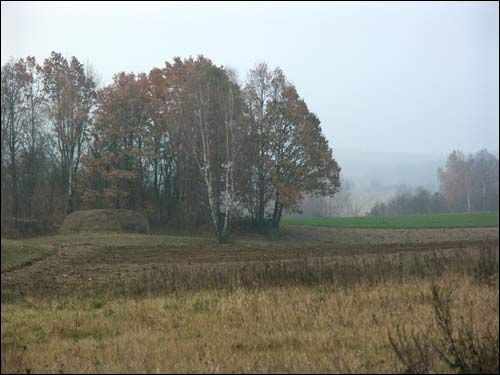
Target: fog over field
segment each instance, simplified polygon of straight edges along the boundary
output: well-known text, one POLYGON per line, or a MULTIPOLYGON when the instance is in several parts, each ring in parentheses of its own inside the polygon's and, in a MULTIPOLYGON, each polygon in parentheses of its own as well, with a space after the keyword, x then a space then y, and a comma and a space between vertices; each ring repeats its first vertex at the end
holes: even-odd
POLYGON ((336 149, 337 159, 342 167, 342 174, 345 179, 351 181, 353 185, 352 190, 362 192, 394 192, 399 188, 405 186, 409 188, 414 188, 421 186, 433 190, 438 189, 438 185, 437 169, 445 163, 447 154, 417 154, 398 152, 386 152, 366 151, 343 149, 336 149))

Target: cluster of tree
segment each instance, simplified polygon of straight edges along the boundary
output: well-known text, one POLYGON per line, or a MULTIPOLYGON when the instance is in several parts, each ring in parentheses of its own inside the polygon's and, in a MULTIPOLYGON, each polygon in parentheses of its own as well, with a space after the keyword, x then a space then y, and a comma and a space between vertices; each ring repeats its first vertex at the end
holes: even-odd
POLYGON ((309 111, 306 104, 279 68, 272 70, 265 64, 260 64, 250 71, 244 84, 239 83, 233 71, 216 65, 204 57, 175 60, 146 74, 118 73, 109 86, 98 89, 94 72, 85 67, 74 57, 69 60, 54 51, 40 66, 32 56, 2 65, 2 230, 10 226, 18 228, 27 222, 48 229, 59 224, 66 214, 81 208, 125 208, 145 211, 152 223, 190 227, 211 222, 220 241, 226 238, 233 217, 248 217, 256 228, 278 227, 284 209, 292 210, 298 206, 304 193, 330 197, 338 191, 340 169, 321 130, 319 119, 309 111))
POLYGON ((1 81, 1 110, 2 198, 2 231, 12 226, 22 229, 25 224, 40 229, 49 228, 55 222, 59 222, 68 205, 72 202, 64 198, 72 196, 73 179, 79 168, 81 154, 83 153, 86 130, 90 122, 90 111, 95 102, 95 84, 92 72, 88 70, 74 57, 69 62, 59 54, 54 54, 40 66, 33 57, 10 62, 2 66, 1 81))
POLYGON ((443 213, 449 212, 498 211, 499 207, 499 158, 484 149, 476 153, 465 156, 461 151, 453 151, 449 156, 444 167, 437 170, 440 183, 440 192, 431 192, 420 187, 414 192, 399 192, 386 203, 380 202, 374 205, 369 214, 374 216, 393 215, 443 213))

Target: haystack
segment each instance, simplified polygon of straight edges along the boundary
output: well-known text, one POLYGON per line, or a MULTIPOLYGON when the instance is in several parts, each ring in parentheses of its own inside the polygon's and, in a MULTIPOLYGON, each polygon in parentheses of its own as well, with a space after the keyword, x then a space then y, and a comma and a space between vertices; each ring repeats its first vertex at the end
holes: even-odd
POLYGON ((136 211, 123 209, 95 209, 91 210, 86 210, 76 211, 70 214, 65 218, 60 230, 61 233, 95 232, 116 232, 139 233, 149 233, 149 223, 145 216, 141 213, 136 211))

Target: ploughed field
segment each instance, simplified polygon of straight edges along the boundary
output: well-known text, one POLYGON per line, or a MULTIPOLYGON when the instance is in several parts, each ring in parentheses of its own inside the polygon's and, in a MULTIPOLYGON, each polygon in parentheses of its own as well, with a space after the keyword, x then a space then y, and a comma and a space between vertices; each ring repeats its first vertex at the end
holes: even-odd
POLYGON ((292 274, 294 265, 310 262, 346 262, 366 255, 377 258, 395 256, 413 257, 420 254, 444 253, 477 246, 484 242, 498 241, 498 228, 408 229, 375 229, 320 228, 285 226, 278 238, 251 236, 236 239, 230 243, 221 245, 209 237, 198 237, 131 234, 85 234, 52 236, 21 240, 2 240, 2 297, 7 298, 41 293, 46 294, 70 294, 81 288, 83 292, 102 287, 121 287, 130 280, 147 277, 152 273, 169 272, 172 278, 187 274, 204 272, 210 274, 225 272, 236 273, 258 271, 259 266, 267 267, 267 272, 273 272, 272 267, 289 266, 292 274))
POLYGON ((222 246, 210 237, 105 233, 49 236, 22 240, 2 240, 2 372, 96 373, 111 372, 369 372, 498 372, 498 227, 413 229, 336 228, 284 225, 278 236, 240 235, 222 246))

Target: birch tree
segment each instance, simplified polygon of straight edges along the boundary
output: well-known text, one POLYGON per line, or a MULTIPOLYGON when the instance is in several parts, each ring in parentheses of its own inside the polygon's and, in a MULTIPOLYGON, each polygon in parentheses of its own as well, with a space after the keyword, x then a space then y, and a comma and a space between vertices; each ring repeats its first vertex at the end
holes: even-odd
POLYGON ((499 173, 499 162, 497 157, 490 153, 485 148, 476 153, 473 158, 472 173, 474 187, 474 192, 476 204, 476 208, 483 211, 490 210, 498 210, 499 173))
POLYGON ((206 189, 211 218, 219 242, 225 241, 227 237, 235 201, 235 171, 237 158, 241 145, 239 137, 244 133, 240 131, 241 123, 239 117, 239 98, 237 85, 229 79, 227 72, 223 69, 215 66, 208 60, 201 57, 194 62, 194 67, 189 86, 190 105, 192 105, 192 122, 185 125, 185 141, 189 146, 204 182, 206 189))
POLYGON ((464 211, 471 212, 472 204, 473 179, 472 168, 472 160, 470 156, 468 159, 462 151, 454 150, 449 156, 446 162, 445 167, 438 170, 438 174, 440 182, 440 188, 450 207, 454 211, 464 211))

